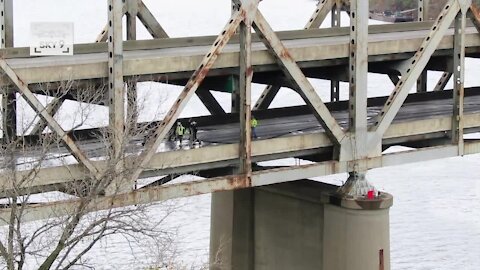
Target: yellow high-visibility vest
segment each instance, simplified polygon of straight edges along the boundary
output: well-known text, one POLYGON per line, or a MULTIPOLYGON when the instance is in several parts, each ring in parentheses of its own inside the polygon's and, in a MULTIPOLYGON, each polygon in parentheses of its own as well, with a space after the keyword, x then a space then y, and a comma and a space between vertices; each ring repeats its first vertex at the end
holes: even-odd
POLYGON ((258 121, 254 118, 252 118, 251 121, 251 127, 255 128, 256 127, 258 126, 258 121))
POLYGON ((183 136, 185 131, 185 127, 182 125, 177 125, 176 132, 177 135, 179 135, 183 136))

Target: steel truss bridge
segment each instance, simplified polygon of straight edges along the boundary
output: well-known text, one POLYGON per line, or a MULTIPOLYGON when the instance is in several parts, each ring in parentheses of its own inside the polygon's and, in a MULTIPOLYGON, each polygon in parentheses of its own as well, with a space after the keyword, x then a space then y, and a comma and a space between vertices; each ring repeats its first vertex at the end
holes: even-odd
MULTIPOLYGON (((480 57, 480 14, 469 0, 449 0, 435 21, 423 21, 424 1, 419 0, 419 22, 368 26, 368 1, 353 0, 349 3, 336 0, 321 1, 303 30, 274 32, 258 8, 259 0, 234 0, 231 17, 217 36, 170 38, 142 0, 108 0, 108 22, 95 43, 74 45, 75 55, 70 57, 49 56, 31 57, 27 48, 13 48, 13 0, 0 2, 2 31, 1 70, 3 145, 15 144, 14 150, 6 146, 2 159, 3 167, 0 177, 0 196, 4 198, 26 194, 58 191, 74 194, 77 198, 46 203, 30 204, 21 219, 27 221, 65 214, 80 204, 83 194, 71 186, 103 181, 107 173, 116 175, 86 207, 91 211, 148 203, 192 195, 260 186, 346 172, 351 176, 339 192, 347 197, 360 198, 373 188, 364 177, 368 169, 420 161, 480 153, 480 140, 463 139, 465 134, 480 132, 480 88, 464 88, 465 57, 480 57), (105 92, 91 103, 109 107, 109 125, 103 128, 64 130, 54 117, 65 100, 77 100, 80 95, 103 88, 105 92), (184 86, 183 90, 162 121, 149 123, 137 123, 136 83, 144 81, 167 82, 171 84, 184 86), (199 127, 199 136, 205 143, 203 147, 173 151, 162 147, 176 121, 188 121, 178 117, 193 95, 197 95, 212 115, 194 118, 199 127), (66 154, 73 156, 77 162, 59 166, 22 169, 17 166, 15 156, 23 150, 23 155, 66 154), (16 99, 20 94, 41 118, 27 134, 17 132, 16 99), (368 98, 368 72, 387 74, 393 82, 391 96, 368 98), (291 88, 301 96, 307 105, 273 109, 269 106, 281 87, 291 88), (308 165, 280 167, 261 167, 256 162, 273 160, 292 157, 314 162, 308 165), (322 100, 307 78, 331 80, 331 101, 322 100), (228 84, 232 99, 232 113, 226 113, 210 91, 226 91, 228 84), (433 91, 427 91, 427 70, 442 71, 443 75, 433 91), (150 31, 153 40, 136 40, 136 17, 150 31), (204 179, 180 184, 164 184, 182 174, 196 174, 204 179), (255 105, 251 101, 251 82, 268 85, 255 105), (260 139, 252 141, 250 122, 253 112, 262 124, 258 129, 260 139), (392 145, 407 145, 413 150, 387 154, 381 152, 392 145), (349 100, 339 100, 340 82, 349 82, 349 100), (48 138, 55 138, 61 145, 55 144, 48 150, 38 149, 38 144, 48 138), (340 27, 340 10, 347 10, 350 15, 350 27, 340 27), (126 130, 147 125, 154 131, 130 135, 126 130), (138 178, 159 178, 145 187, 134 188, 138 178), (318 29, 328 13, 332 13, 332 28, 318 29), (45 107, 36 94, 49 95, 54 99, 45 107), (122 38, 122 17, 126 15, 127 41, 122 38), (72 86, 68 92, 57 91, 67 83, 72 86), (449 79, 453 79, 453 89, 444 89, 449 79), (417 93, 409 93, 416 84, 417 93), (133 119, 134 124, 127 123, 126 118, 133 119), (107 134, 107 141, 98 139, 107 134)), ((10 213, 9 204, 0 210, 0 224, 6 222, 10 213)))

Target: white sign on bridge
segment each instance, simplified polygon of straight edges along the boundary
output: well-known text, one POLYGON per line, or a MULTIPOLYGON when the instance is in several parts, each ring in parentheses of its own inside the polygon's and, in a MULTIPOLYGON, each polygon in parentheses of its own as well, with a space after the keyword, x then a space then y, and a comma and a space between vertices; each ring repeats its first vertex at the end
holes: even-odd
POLYGON ((74 25, 70 22, 31 22, 30 53, 31 56, 60 55, 73 55, 74 34, 74 25))

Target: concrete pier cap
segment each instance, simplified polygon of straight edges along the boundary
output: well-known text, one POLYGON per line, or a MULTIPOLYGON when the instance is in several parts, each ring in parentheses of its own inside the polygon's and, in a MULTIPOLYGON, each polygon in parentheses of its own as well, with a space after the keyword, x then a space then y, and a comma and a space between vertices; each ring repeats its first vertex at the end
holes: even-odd
POLYGON ((323 269, 336 270, 366 270, 371 269, 390 270, 390 235, 389 210, 393 203, 393 196, 385 192, 379 191, 369 184, 364 175, 362 175, 361 183, 355 183, 356 178, 333 192, 322 192, 322 201, 324 205, 324 230, 323 269), (361 193, 359 189, 351 191, 357 187, 362 187, 361 193), (374 192, 372 195, 367 192, 374 192))

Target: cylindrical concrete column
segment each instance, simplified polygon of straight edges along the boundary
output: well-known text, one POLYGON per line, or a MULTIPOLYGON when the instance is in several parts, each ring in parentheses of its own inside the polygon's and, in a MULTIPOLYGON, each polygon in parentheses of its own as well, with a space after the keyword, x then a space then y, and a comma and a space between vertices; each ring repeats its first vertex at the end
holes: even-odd
POLYGON ((374 199, 347 199, 333 195, 339 187, 313 181, 305 180, 247 189, 212 193, 212 205, 210 245, 210 270, 289 270, 293 269, 314 270, 390 270, 389 248, 389 209, 392 204, 392 196, 385 193, 374 199))
POLYGON ((361 199, 349 199, 338 197, 334 195, 326 195, 328 203, 325 204, 324 213, 324 228, 323 269, 334 270, 390 270, 390 264, 389 215, 389 209, 392 205, 393 199, 391 195, 382 192, 379 197, 373 200, 361 199))

